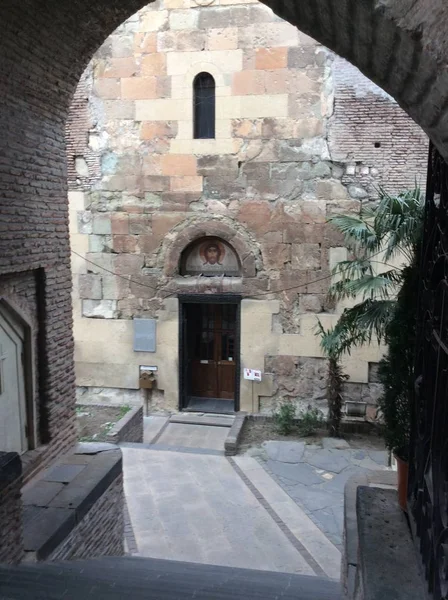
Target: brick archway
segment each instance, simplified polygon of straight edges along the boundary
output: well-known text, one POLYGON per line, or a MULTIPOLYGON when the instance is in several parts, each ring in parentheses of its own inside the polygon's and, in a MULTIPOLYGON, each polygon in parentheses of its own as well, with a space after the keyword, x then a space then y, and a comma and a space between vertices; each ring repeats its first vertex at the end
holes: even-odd
MULTIPOLYGON (((143 0, 74 0, 70 3, 51 0, 25 0, 19 5, 11 0, 6 0, 0 6, 0 48, 2 59, 0 66, 0 294, 3 275, 7 275, 17 289, 37 307, 40 327, 39 388, 42 401, 49 407, 48 420, 49 443, 45 458, 49 460, 69 447, 75 439, 74 385, 70 253, 68 238, 67 194, 64 127, 71 99, 82 72, 95 51, 116 27, 147 3, 143 0)), ((357 66, 363 73, 396 99, 405 111, 425 130, 444 156, 448 159, 448 16, 444 0, 299 0, 287 3, 280 0, 264 0, 277 14, 357 66)))

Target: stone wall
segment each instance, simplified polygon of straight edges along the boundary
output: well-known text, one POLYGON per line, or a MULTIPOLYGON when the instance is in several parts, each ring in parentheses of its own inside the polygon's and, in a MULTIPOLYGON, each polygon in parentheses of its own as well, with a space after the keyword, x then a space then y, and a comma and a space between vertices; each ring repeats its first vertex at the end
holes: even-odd
POLYGON ((15 453, 8 453, 0 452, 0 563, 19 563, 23 557, 24 551, 22 533, 22 505, 21 501, 22 471, 20 457, 15 453))
MULTIPOLYGON (((164 384, 166 370, 174 366, 177 379, 177 335, 173 329, 178 318, 165 305, 178 293, 236 293, 259 302, 279 300, 279 309, 273 317, 270 333, 301 337, 305 365, 289 377, 299 377, 291 395, 320 403, 322 374, 311 385, 307 372, 311 364, 321 364, 319 351, 310 355, 313 342, 304 343, 303 319, 328 314, 332 323, 343 308, 327 301, 330 272, 336 262, 347 257, 341 238, 326 221, 332 213, 357 213, 362 205, 377 200, 379 185, 394 193, 424 178, 427 148, 425 135, 388 96, 349 65, 255 0, 238 0, 229 5, 215 1, 205 7, 195 3, 189 8, 158 0, 137 13, 113 33, 92 59, 76 92, 67 128, 72 248, 75 252, 73 292, 78 386, 100 388, 135 388, 137 373, 126 368, 123 351, 132 330, 123 322, 138 317, 156 318, 166 346, 152 355, 139 354, 130 361, 158 365, 164 408, 177 409, 177 383, 164 384), (217 235, 232 245, 244 261, 241 278, 182 277, 179 270, 181 253, 191 242, 205 235, 217 235), (193 139, 193 79, 202 70, 213 75, 216 85, 216 133, 214 139, 193 139), (101 340, 105 331, 120 331, 110 363, 109 351, 101 340), (95 345, 86 327, 97 331, 95 345)), ((366 395, 365 366, 352 370, 348 396, 366 395)), ((266 403, 266 407, 290 393, 283 381, 266 403)), ((267 347, 258 369, 270 355, 267 347)), ((292 361, 301 357, 286 349, 292 361)), ((375 349, 368 362, 378 360, 375 349)))
POLYGON ((109 432, 107 436, 107 441, 113 444, 118 444, 121 442, 128 442, 139 443, 143 442, 143 407, 142 407, 132 409, 121 419, 117 422, 109 432))
POLYGON ((47 560, 54 561, 109 556, 124 556, 124 529, 123 506, 124 502, 123 481, 123 476, 119 475, 106 491, 64 541, 50 555, 47 560))

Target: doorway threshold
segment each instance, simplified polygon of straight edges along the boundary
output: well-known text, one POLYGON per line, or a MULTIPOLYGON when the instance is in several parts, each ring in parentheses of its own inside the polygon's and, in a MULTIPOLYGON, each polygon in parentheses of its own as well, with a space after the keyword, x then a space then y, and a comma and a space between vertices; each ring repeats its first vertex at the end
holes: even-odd
POLYGON ((233 415, 235 414, 234 405, 234 400, 211 398, 189 397, 187 406, 183 408, 183 412, 198 412, 203 413, 224 414, 233 415))

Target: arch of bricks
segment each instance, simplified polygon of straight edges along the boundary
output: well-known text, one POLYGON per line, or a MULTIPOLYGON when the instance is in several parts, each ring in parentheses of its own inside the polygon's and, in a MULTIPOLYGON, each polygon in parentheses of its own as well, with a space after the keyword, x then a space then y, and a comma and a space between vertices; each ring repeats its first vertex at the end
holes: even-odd
MULTIPOLYGON (((0 5, 0 295, 6 279, 16 295, 37 307, 40 326, 37 357, 40 412, 40 443, 47 443, 45 458, 49 459, 67 449, 75 440, 73 342, 72 333, 71 284, 64 132, 64 125, 75 86, 93 53, 113 30, 145 4, 145 0, 73 0, 69 2, 57 2, 53 0, 5 0, 0 5)), ((264 0, 274 12, 360 68, 363 73, 395 98, 404 110, 423 128, 445 157, 448 158, 448 14, 445 0, 264 0)))

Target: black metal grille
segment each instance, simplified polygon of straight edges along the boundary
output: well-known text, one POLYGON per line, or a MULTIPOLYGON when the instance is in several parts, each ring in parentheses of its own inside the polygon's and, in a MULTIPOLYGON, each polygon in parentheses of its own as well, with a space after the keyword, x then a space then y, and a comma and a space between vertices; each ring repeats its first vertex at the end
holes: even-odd
POLYGON ((412 426, 408 499, 409 510, 414 536, 419 547, 425 577, 434 600, 448 599, 448 285, 448 166, 432 144, 429 155, 427 193, 418 316, 415 399, 412 426))

